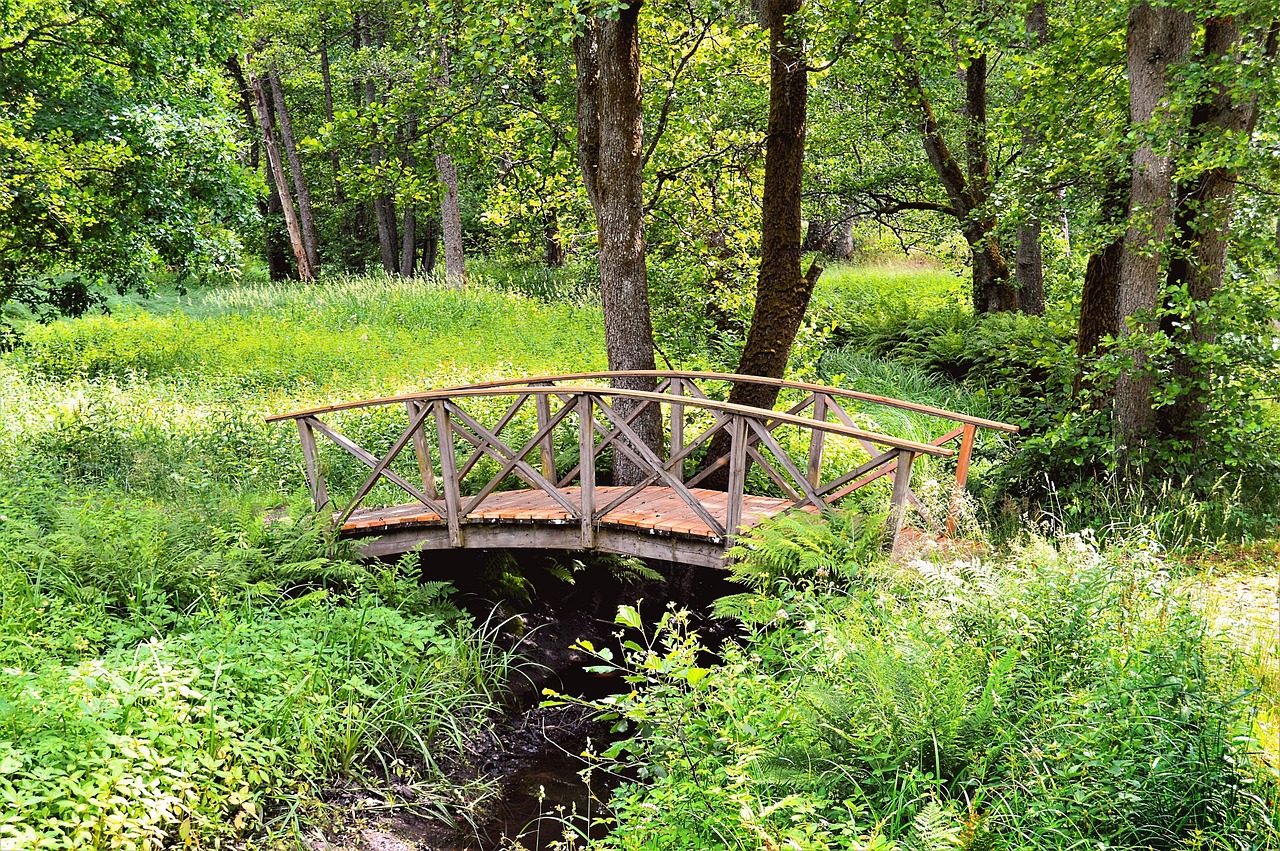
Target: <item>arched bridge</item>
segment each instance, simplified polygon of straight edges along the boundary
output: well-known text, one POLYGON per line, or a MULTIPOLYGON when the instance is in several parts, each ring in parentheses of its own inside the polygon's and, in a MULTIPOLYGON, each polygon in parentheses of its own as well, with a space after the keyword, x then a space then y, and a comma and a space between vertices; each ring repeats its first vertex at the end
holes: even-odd
POLYGON ((813 384, 730 374, 672 371, 585 373, 508 380, 328 406, 268 418, 296 421, 310 492, 317 510, 329 510, 342 536, 360 541, 365 556, 393 555, 416 549, 496 548, 589 549, 718 567, 735 534, 786 510, 823 511, 876 481, 889 476, 890 529, 896 539, 909 503, 938 531, 954 532, 956 499, 963 490, 978 427, 1014 433, 1015 426, 894 399, 813 384), (955 456, 948 516, 934 519, 911 488, 917 458, 955 456), (938 421, 942 432, 925 443, 878 433, 858 424, 865 406, 895 408, 938 421), (735 383, 776 385, 781 393, 778 410, 732 405, 720 400, 735 383), (641 479, 629 486, 606 484, 609 457, 626 457, 641 479), (660 413, 663 446, 648 446, 637 432, 639 418, 655 410, 660 413), (653 379, 655 392, 619 389, 602 384, 622 377, 653 379), (705 488, 715 476, 723 487, 727 466, 727 489, 705 488), (718 458, 708 456, 714 440, 718 458))

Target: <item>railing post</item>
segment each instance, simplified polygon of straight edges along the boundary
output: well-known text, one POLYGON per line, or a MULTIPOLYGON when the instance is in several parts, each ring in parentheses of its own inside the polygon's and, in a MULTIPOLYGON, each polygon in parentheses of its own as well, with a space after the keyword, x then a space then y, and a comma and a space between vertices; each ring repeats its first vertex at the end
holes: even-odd
POLYGON ((958 517, 961 501, 965 490, 972 452, 976 435, 976 425, 966 423, 963 427, 961 442, 958 454, 956 476, 947 516, 946 531, 948 537, 954 536, 958 522, 958 517))
MULTIPOLYGON (((684 447, 684 413, 685 407, 682 403, 673 401, 670 406, 670 452, 669 457, 674 458, 684 447)), ((672 377, 670 384, 670 393, 676 400, 684 397, 684 379, 677 377, 672 377)), ((682 483, 685 477, 685 462, 681 460, 677 470, 673 471, 682 483)))
POLYGON ((897 455, 897 464, 894 474, 891 502, 889 524, 892 539, 891 552, 894 557, 898 554, 899 536, 905 520, 906 503, 908 498, 911 473, 916 454, 908 450, 898 450, 897 455))
POLYGON ((578 399, 579 429, 580 510, 581 514, 581 542, 583 547, 589 549, 595 547, 595 448, 593 402, 591 395, 583 393, 578 399))
MULTIPOLYGON (((816 487, 820 481, 825 432, 815 428, 811 433, 807 472, 807 479, 811 486, 816 487)), ((815 392, 813 406, 813 419, 818 422, 826 422, 829 397, 825 394, 815 392)))
MULTIPOLYGON (((554 442, 552 434, 548 433, 540 442, 540 451, 543 476, 552 482, 556 481, 556 469, 554 451, 554 442)), ((534 393, 538 427, 541 431, 551 419, 549 395, 534 393)), ((537 382, 530 385, 532 387, 544 387, 555 386, 550 382, 537 382)))
MULTIPOLYGON (((425 426, 425 421, 413 431, 412 439, 425 494, 432 499, 437 498, 435 479, 429 446, 426 439, 425 426)), ((405 402, 410 424, 422 413, 424 407, 421 402, 412 399, 405 402)))
POLYGON ((438 449, 442 470, 442 485, 450 545, 455 548, 462 548, 460 484, 457 474, 457 464, 454 448, 451 423, 446 401, 441 398, 433 402, 433 411, 436 422, 438 449))
POLYGON ((317 513, 326 507, 330 501, 326 486, 321 469, 313 428, 309 417, 300 417, 296 421, 304 459, 304 463, 309 489, 317 513))
POLYGON ((726 530, 726 546, 731 546, 741 524, 743 500, 747 470, 746 421, 742 415, 734 415, 729 422, 730 434, 729 470, 727 491, 726 530))

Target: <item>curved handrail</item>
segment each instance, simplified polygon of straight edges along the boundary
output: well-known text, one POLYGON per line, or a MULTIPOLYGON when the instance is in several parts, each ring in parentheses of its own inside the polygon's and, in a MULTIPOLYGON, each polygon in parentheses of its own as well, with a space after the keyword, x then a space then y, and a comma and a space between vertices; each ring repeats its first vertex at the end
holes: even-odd
POLYGON ((893 398, 819 384, 744 374, 677 370, 630 370, 612 372, 604 371, 503 379, 457 387, 503 387, 564 381, 601 380, 623 377, 700 379, 736 383, 758 384, 818 393, 891 407, 1009 433, 1020 432, 1020 426, 893 398))
MULTIPOLYGON (((266 418, 267 422, 311 418, 330 413, 413 402, 417 403, 468 398, 501 397, 524 395, 544 396, 589 395, 625 398, 660 404, 673 404, 674 398, 667 394, 607 387, 563 385, 545 386, 497 386, 475 385, 343 403, 276 415, 266 418)), ((873 443, 920 454, 947 457, 955 454, 954 450, 855 428, 842 424, 796 416, 779 411, 691 397, 680 397, 678 404, 723 413, 734 414, 802 427, 823 432, 864 440, 873 443)))

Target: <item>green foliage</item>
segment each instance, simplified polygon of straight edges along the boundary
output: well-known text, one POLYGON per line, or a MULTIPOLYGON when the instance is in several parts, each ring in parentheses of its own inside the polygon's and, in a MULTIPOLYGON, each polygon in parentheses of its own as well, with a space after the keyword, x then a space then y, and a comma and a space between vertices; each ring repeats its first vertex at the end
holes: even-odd
POLYGON ((12 3, 0 13, 5 60, 0 70, 0 90, 11 94, 0 109, 0 306, 12 301, 46 317, 60 312, 77 314, 102 301, 102 288, 145 289, 154 274, 174 274, 179 281, 234 273, 239 267, 239 242, 233 229, 252 217, 246 174, 239 160, 218 65, 233 48, 232 15, 214 5, 167 0, 156 3, 91 2, 12 3))
MULTIPOLYGON (((206 847, 255 841, 265 833, 285 842, 323 783, 337 775, 392 772, 409 784, 438 783, 440 762, 455 757, 503 700, 513 661, 501 644, 496 619, 473 625, 451 602, 451 585, 421 581, 426 567, 413 555, 396 565, 360 564, 310 515, 294 438, 262 415, 345 395, 387 393, 487 375, 494 369, 551 370, 569 352, 581 352, 583 368, 597 365, 596 308, 479 289, 460 295, 423 282, 332 279, 324 288, 284 285, 222 288, 24 329, 24 346, 0 359, 0 790, 0 848, 206 847)), ((350 422, 357 439, 389 442, 398 428, 385 417, 350 422)), ((333 484, 342 488, 356 473, 337 469, 333 484)))
MULTIPOLYGON (((803 550, 816 539, 809 529, 776 525, 734 570, 753 586, 754 611, 774 611, 770 619, 748 618, 742 643, 726 645, 720 665, 699 667, 704 647, 679 614, 664 616, 649 639, 627 641, 625 658, 609 663, 623 670, 635 690, 599 703, 629 736, 600 757, 624 762, 640 779, 615 793, 609 848, 1072 848, 1095 842, 1109 848, 1272 847, 1280 796, 1274 777, 1253 757, 1252 716, 1264 703, 1246 666, 1214 637, 1151 550, 1140 545, 1101 553, 1080 538, 1031 542, 998 563, 884 565, 861 556, 838 587, 827 577, 773 580, 769 565, 751 566, 754 553, 783 552, 789 539, 803 550)), ((829 544, 824 563, 847 564, 850 541, 829 544)))

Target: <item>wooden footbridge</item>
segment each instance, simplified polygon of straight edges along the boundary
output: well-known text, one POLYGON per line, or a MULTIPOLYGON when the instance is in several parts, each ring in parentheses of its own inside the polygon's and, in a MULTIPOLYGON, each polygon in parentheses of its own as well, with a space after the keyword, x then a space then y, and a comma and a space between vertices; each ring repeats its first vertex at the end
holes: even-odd
POLYGON ((394 555, 417 549, 488 548, 594 550, 709 566, 720 566, 735 534, 788 509, 824 512, 853 493, 889 475, 890 530, 896 540, 908 504, 939 531, 955 532, 957 500, 964 488, 978 427, 1014 433, 1018 427, 908 402, 814 384, 719 373, 649 371, 585 373, 499 381, 329 406, 270 417, 269 421, 296 421, 310 492, 317 510, 330 511, 342 537, 360 540, 364 556, 394 555), (920 456, 955 456, 951 501, 946 518, 933 518, 910 487, 913 467, 920 456), (944 432, 925 443, 877 433, 858 425, 863 406, 887 406, 938 419, 944 432), (778 386, 782 401, 776 411, 736 405, 717 399, 736 383, 778 386), (598 471, 610 457, 627 459, 640 480, 627 486, 598 483, 598 471), (660 414, 663 446, 648 445, 637 432, 640 420, 660 414), (620 378, 653 380, 654 392, 619 389, 603 384, 620 378), (727 489, 706 488, 718 476, 722 484, 727 471, 727 489), (713 439, 722 455, 709 460, 713 439))

